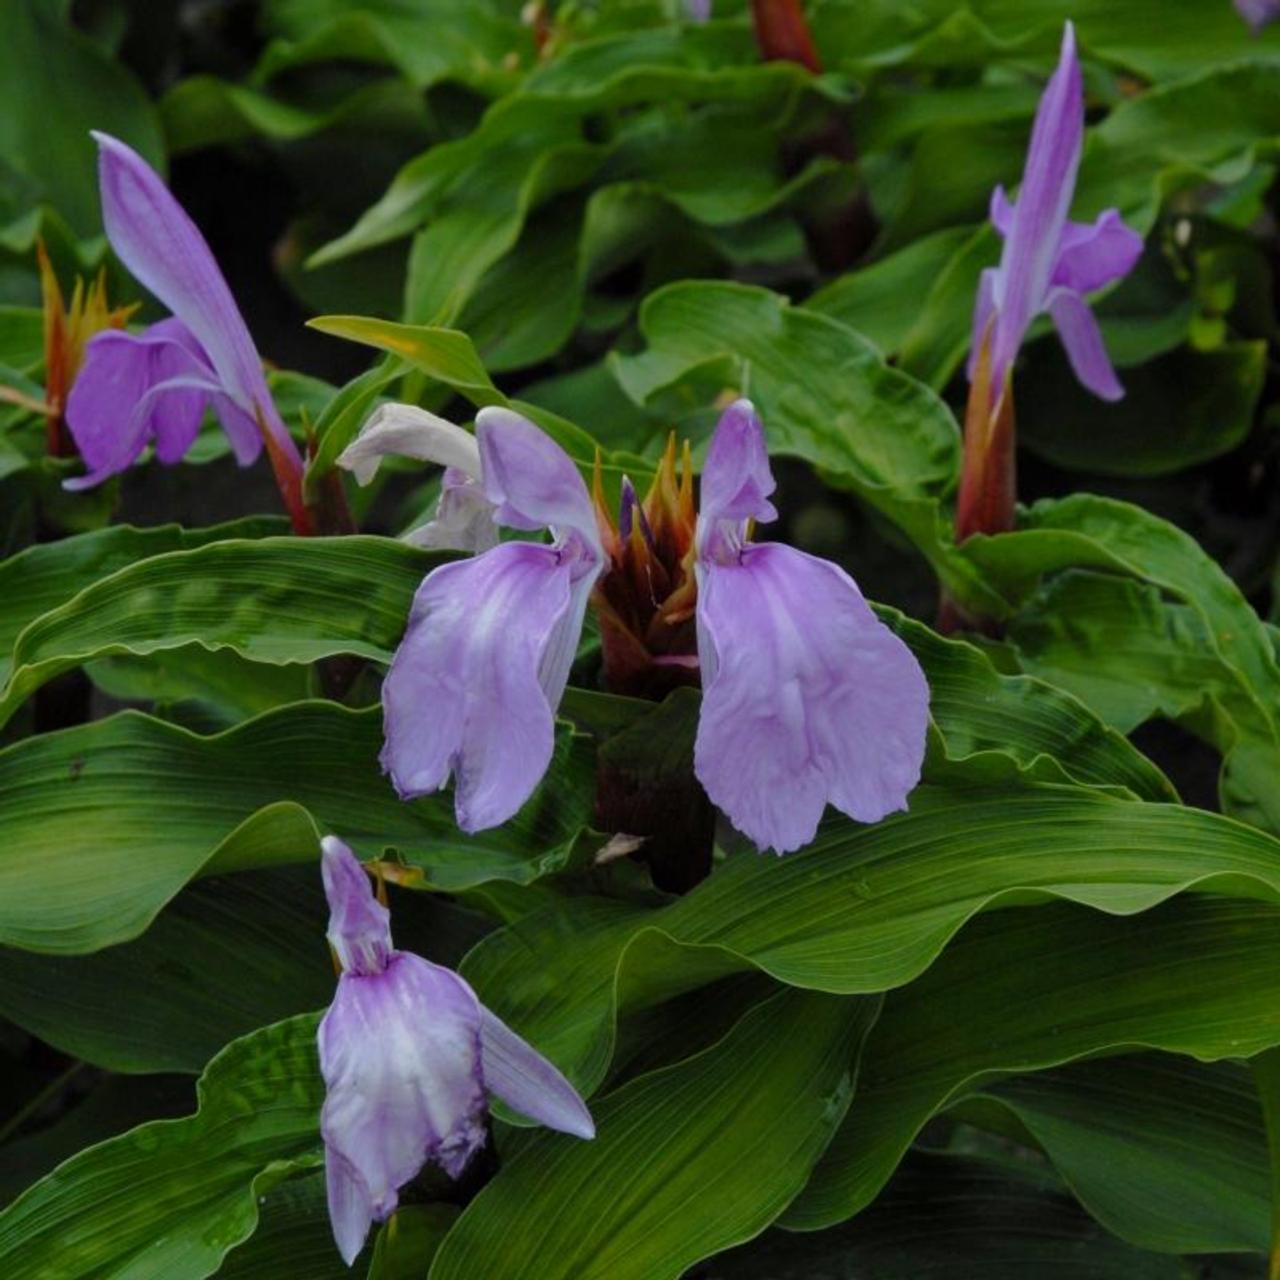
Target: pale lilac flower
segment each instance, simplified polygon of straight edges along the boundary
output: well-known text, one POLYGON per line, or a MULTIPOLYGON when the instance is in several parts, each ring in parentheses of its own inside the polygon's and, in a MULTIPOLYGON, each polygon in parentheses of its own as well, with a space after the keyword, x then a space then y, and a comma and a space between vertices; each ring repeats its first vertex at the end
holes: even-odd
POLYGON ((684 0, 684 9, 687 17, 692 21, 698 23, 705 23, 710 20, 712 9, 712 0, 684 0))
POLYGON ((1124 395, 1084 296, 1129 273, 1142 252, 1142 238, 1123 223, 1117 210, 1107 210, 1091 225, 1068 220, 1082 148, 1084 119, 1083 88, 1072 23, 1066 23, 1059 62, 1038 106, 1017 204, 1010 204, 1001 186, 992 194, 991 219, 1005 242, 1000 265, 982 272, 975 310, 969 371, 972 378, 981 347, 989 332, 993 403, 1002 394, 1007 376, 1032 320, 1044 311, 1052 317, 1078 380, 1100 397, 1112 401, 1124 395))
POLYGON ((1280 17, 1280 0, 1235 0, 1235 6, 1240 14, 1256 32, 1280 17))
MULTIPOLYGON (((827 802, 860 821, 875 821, 904 804, 919 777, 927 723, 928 689, 919 665, 904 644, 874 616, 850 578, 834 565, 778 544, 747 543, 747 521, 776 519, 762 427, 749 402, 740 401, 722 415, 707 458, 697 532, 697 658, 704 690, 694 767, 709 796, 758 847, 786 852, 811 840, 827 802)), ((385 767, 404 798, 438 790, 455 774, 457 821, 468 832, 505 822, 527 800, 552 758, 554 717, 581 630, 588 596, 605 562, 586 488, 572 461, 547 435, 509 409, 484 409, 477 418, 483 485, 501 523, 523 529, 551 526, 554 544, 506 543, 470 561, 447 565, 430 574, 416 596, 407 632, 384 684, 385 767)), ((629 523, 638 507, 624 500, 623 521, 629 523)))
POLYGON ((139 335, 109 330, 92 339, 68 400, 66 420, 90 474, 65 482, 71 490, 91 487, 128 467, 151 440, 162 463, 178 462, 192 445, 207 405, 213 405, 240 465, 249 465, 260 455, 265 433, 276 471, 300 482, 303 462, 269 394, 258 353, 226 283, 201 233, 150 166, 126 144, 103 133, 93 134, 99 146, 99 178, 105 229, 113 248, 130 273, 174 313, 139 335))
POLYGON ((338 465, 352 472, 361 487, 371 483, 384 456, 395 454, 444 466, 441 490, 433 520, 405 535, 404 540, 426 548, 463 550, 477 554, 498 545, 498 529, 493 517, 493 505, 485 495, 480 479, 481 470, 479 446, 475 437, 465 430, 419 407, 401 404, 384 404, 374 411, 355 438, 336 459, 338 465))
POLYGON ((721 416, 704 466, 697 534, 698 642, 703 698, 695 746, 695 772, 712 801, 759 847, 784 853, 811 842, 827 803, 860 822, 874 822, 901 808, 919 779, 927 729, 929 690, 923 673, 910 648, 875 616, 851 578, 836 565, 782 544, 747 541, 748 521, 767 522, 778 518, 769 497, 774 488, 761 424, 749 401, 739 400, 721 416))
POLYGON ((594 1126, 585 1104, 559 1071, 482 1005, 466 982, 453 971, 392 947, 388 910, 374 898, 369 878, 349 848, 334 836, 322 840, 322 874, 331 912, 327 936, 343 968, 335 996, 318 1029, 320 1065, 327 1092, 321 1114, 330 1218, 338 1248, 349 1266, 360 1252, 372 1221, 382 1221, 397 1208, 399 1189, 431 1161, 456 1178, 485 1140, 486 1092, 497 1096, 517 1111, 548 1126, 584 1138, 594 1137, 594 1126))

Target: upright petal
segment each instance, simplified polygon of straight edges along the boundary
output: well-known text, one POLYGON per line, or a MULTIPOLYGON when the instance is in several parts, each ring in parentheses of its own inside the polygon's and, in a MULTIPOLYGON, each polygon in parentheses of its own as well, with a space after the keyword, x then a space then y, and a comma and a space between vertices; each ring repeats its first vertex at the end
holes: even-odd
POLYGON ((750 400, 740 398, 727 408, 719 419, 709 447, 702 474, 699 509, 700 519, 709 529, 721 520, 770 522, 777 519, 776 509, 768 499, 777 486, 770 469, 762 424, 750 400))
POLYGON ((380 973, 387 967, 392 951, 389 910, 374 897, 369 877, 349 847, 335 836, 325 836, 321 842, 323 882, 330 912, 327 936, 345 972, 367 975, 380 973))
POLYGON ((1033 317, 1043 309, 1063 230, 1072 199, 1083 140, 1083 88, 1072 23, 1066 23, 1059 62, 1038 106, 1022 183, 1010 223, 999 270, 996 298, 998 315, 992 351, 994 380, 1000 386, 1033 317))
POLYGON ((995 268, 987 268, 982 271, 976 296, 972 328, 971 346, 967 369, 967 377, 972 381, 975 375, 982 344, 987 335, 995 310, 994 294, 997 272, 995 268))
POLYGON ((99 147, 99 173, 104 225, 112 246, 131 274, 183 321, 204 350, 224 389, 249 417, 259 417, 286 455, 300 467, 296 447, 280 419, 265 382, 260 358, 229 289, 203 236, 151 167, 126 144, 104 133, 93 133, 99 147))
POLYGON ((555 441, 528 419, 506 408, 486 407, 477 415, 476 430, 482 461, 482 479, 488 499, 497 507, 496 519, 504 525, 523 530, 550 528, 561 536, 573 533, 601 560, 603 556, 594 510, 584 481, 574 462, 555 441))
POLYGON ((1092 292, 1128 274, 1137 262, 1143 251, 1143 239, 1122 221, 1118 209, 1105 210, 1092 225, 1069 221, 1064 229, 1057 259, 1051 278, 1051 284, 1083 293, 1092 292))
POLYGON ((849 576, 832 564, 777 543, 746 546, 736 564, 699 564, 698 629, 705 688, 695 746, 695 772, 711 799, 759 848, 788 852, 811 841, 827 802, 859 821, 872 822, 901 807, 920 776, 928 717, 928 686, 909 648, 874 616, 849 576))
POLYGON ((385 742, 381 760, 403 799, 437 791, 455 774, 455 804, 459 825, 468 833, 497 825, 511 817, 527 799, 545 771, 553 752, 553 709, 561 694, 580 629, 591 576, 575 577, 576 564, 570 554, 549 546, 512 541, 470 560, 445 565, 433 571, 418 589, 406 632, 383 685, 385 742))
POLYGON ((1235 6, 1240 14, 1257 33, 1270 22, 1280 19, 1280 0, 1235 0, 1235 6))
POLYGON ((575 1089, 553 1064, 535 1050, 489 1010, 481 1006, 481 1030, 483 1071, 486 1088, 518 1112, 551 1128, 586 1139, 594 1138, 595 1126, 588 1109, 575 1089))
POLYGON ((396 953, 383 972, 368 976, 345 972, 318 1032, 320 1066, 327 1090, 320 1122, 330 1168, 330 1193, 339 1210, 333 1224, 345 1257, 352 1251, 365 1203, 372 1218, 384 1219, 397 1207, 399 1190, 430 1159, 455 1178, 485 1140, 479 1006, 468 986, 453 973, 409 953, 396 953))
POLYGON ((1069 289, 1056 289, 1050 295, 1048 308, 1077 378, 1084 386, 1104 400, 1113 401, 1123 398, 1124 390, 1115 373, 1106 350, 1095 318, 1081 295, 1069 289))
POLYGON ((392 454, 437 464, 463 472, 473 480, 479 480, 481 472, 479 445, 471 433, 432 413, 412 405, 392 403, 379 406, 361 428, 357 436, 337 458, 338 465, 352 471, 361 487, 371 482, 383 457, 392 454))

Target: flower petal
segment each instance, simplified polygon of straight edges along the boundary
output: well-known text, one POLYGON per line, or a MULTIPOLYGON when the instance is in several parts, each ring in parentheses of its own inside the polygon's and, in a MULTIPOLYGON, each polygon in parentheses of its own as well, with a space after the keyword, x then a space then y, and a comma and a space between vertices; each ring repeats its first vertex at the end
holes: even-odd
POLYGON ((203 349, 227 394, 253 419, 258 414, 285 454, 301 468, 301 460, 268 391, 260 358, 231 293, 203 236, 158 176, 132 148, 105 133, 93 133, 99 147, 99 175, 104 224, 112 246, 131 274, 183 321, 203 349))
POLYGON ((1096 321, 1086 302, 1080 295, 1068 289, 1056 289, 1050 295, 1048 307, 1076 377, 1085 387, 1104 400, 1113 401, 1123 398, 1124 390, 1115 373, 1106 350, 1096 321))
POLYGON ((1092 225, 1068 221, 1065 227, 1052 279, 1053 285, 1071 289, 1083 294, 1099 289, 1129 273, 1143 252, 1143 239, 1123 222, 1117 209, 1105 210, 1092 225))
POLYGON ((481 454, 483 483, 489 500, 497 507, 496 520, 509 527, 526 530, 549 528, 561 535, 575 533, 599 560, 603 558, 594 509, 579 469, 559 445, 533 423, 513 411, 499 407, 485 407, 476 417, 476 432, 481 454))
POLYGON ((1240 14, 1250 25, 1256 33, 1271 22, 1280 19, 1280 0, 1235 0, 1235 7, 1240 14))
POLYGON ((778 519, 776 510, 768 498, 777 487, 770 468, 762 424, 750 400, 739 399, 727 408, 719 419, 709 447, 702 473, 699 505, 700 523, 710 530, 720 520, 769 522, 778 519))
POLYGON ((481 554, 499 544, 499 531, 494 519, 494 510, 480 483, 459 470, 448 468, 444 473, 436 509, 432 519, 402 535, 402 540, 414 545, 430 549, 449 549, 481 554))
POLYGON ((335 836, 326 836, 321 840, 322 876, 330 913, 327 936, 345 972, 368 975, 382 972, 387 966, 392 950, 389 910, 376 900, 369 877, 349 847, 335 836))
POLYGON ((998 184, 992 193, 990 202, 989 215, 991 221, 996 230, 1001 237, 1007 237, 1012 226, 1014 215, 1014 206, 1009 200, 1003 184, 998 184))
POLYGON ((587 1107, 575 1089, 556 1067, 529 1045, 488 1009, 481 1005, 481 1026, 483 1073, 486 1087, 518 1112, 551 1128, 586 1139, 595 1137, 595 1126, 587 1107))
MULTIPOLYGON (((370 976, 345 972, 317 1033, 326 1096, 321 1115, 321 1131, 327 1148, 349 1164, 364 1187, 372 1216, 384 1220, 396 1207, 399 1189, 429 1160, 435 1160, 455 1178, 485 1140, 479 1006, 468 986, 452 972, 409 953, 396 953, 384 971, 370 976)), ((349 1178, 338 1188, 349 1196, 349 1178)))
POLYGON ((812 840, 827 801, 858 821, 872 822, 901 807, 919 778, 928 719, 928 687, 918 663, 904 643, 876 618, 847 574, 830 563, 777 543, 745 547, 737 564, 699 564, 698 630, 704 692, 695 748, 695 772, 711 799, 760 849, 793 850, 812 840))
POLYGON ((452 773, 456 775, 455 804, 459 826, 470 833, 508 820, 528 798, 550 763, 554 739, 553 709, 564 689, 592 578, 574 580, 574 564, 553 547, 511 541, 470 560, 445 565, 433 571, 418 589, 406 632, 382 687, 386 739, 381 759, 402 799, 439 791, 452 773))
POLYGON ((976 370, 982 343, 987 333, 995 308, 994 294, 997 271, 994 267, 982 270, 976 295, 972 331, 971 347, 967 368, 967 377, 972 381, 976 370))
POLYGON ((412 405, 393 403, 378 407, 361 428, 357 436, 337 458, 338 465, 352 471, 361 487, 371 482, 383 457, 392 454, 434 463, 461 471, 474 480, 480 478, 480 455, 478 442, 471 433, 434 414, 412 405))
POLYGON ((1037 110, 1022 183, 1005 242, 996 285, 997 322, 993 339, 993 382, 1001 386, 1031 321, 1043 308, 1074 189, 1083 141, 1083 88, 1072 23, 1065 26, 1059 63, 1045 90, 1037 110))
POLYGON ((363 1246, 373 1219, 373 1210, 368 1190, 354 1167, 333 1148, 326 1146, 326 1182, 328 1209, 334 1237, 340 1253, 348 1267, 353 1265, 363 1246))

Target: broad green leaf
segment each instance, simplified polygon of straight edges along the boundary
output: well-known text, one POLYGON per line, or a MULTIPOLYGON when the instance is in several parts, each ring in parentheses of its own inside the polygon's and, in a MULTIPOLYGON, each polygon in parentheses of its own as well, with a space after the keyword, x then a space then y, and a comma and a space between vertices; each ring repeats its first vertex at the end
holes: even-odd
POLYGON ((1180 1261, 1145 1253, 1108 1235, 1076 1204, 1051 1175, 1035 1167, 942 1153, 914 1153, 904 1162, 879 1200, 850 1223, 804 1235, 776 1230, 711 1262, 706 1280, 908 1280, 969 1274, 992 1280, 1186 1280, 1180 1261))
POLYGON ((14 1280, 147 1276, 176 1280, 201 1280, 217 1271, 228 1251, 249 1237, 257 1226, 262 1198, 294 1173, 311 1170, 321 1161, 317 1124, 322 1091, 315 1050, 316 1017, 310 1015, 279 1023, 231 1044, 211 1062, 198 1084, 198 1111, 185 1119, 148 1124, 78 1154, 29 1189, 0 1216, 0 1269, 14 1280))
POLYGON ((999 1075, 1042 1069, 1089 1056, 1147 1046, 1210 1060, 1249 1056, 1280 1042, 1280 978, 1266 959, 1280 940, 1280 907, 1270 904, 1184 897, 1132 919, 1119 919, 1065 905, 993 914, 968 928, 916 982, 886 998, 884 1012, 866 1043, 856 1100, 804 1193, 788 1212, 787 1225, 809 1231, 849 1218, 874 1199, 927 1119, 952 1100, 999 1075))
POLYGON ((11 650, 21 631, 38 617, 52 611, 94 583, 138 561, 168 552, 192 549, 223 539, 259 537, 284 532, 284 521, 259 516, 247 520, 201 529, 184 529, 174 524, 141 529, 125 526, 115 526, 47 543, 40 543, 0 562, 0 595, 6 603, 0 615, 0 674, 8 675, 11 650))
POLYGON ((87 660, 118 654, 146 655, 197 643, 211 649, 227 648, 252 661, 280 664, 309 662, 342 652, 386 663, 404 630, 410 599, 420 580, 442 558, 388 538, 352 536, 337 538, 275 538, 222 540, 150 557, 99 579, 59 606, 41 614, 21 631, 13 644, 9 676, 0 699, 0 723, 46 680, 87 660))
MULTIPOLYGON (((139 938, 83 956, 42 955, 10 948, 0 949, 0 1013, 72 1056, 118 1072, 197 1072, 228 1041, 271 1022, 326 1005, 332 996, 334 975, 324 938, 328 913, 316 861, 307 865, 208 878, 181 891, 139 938)), ((395 895, 396 944, 453 966, 486 930, 484 920, 430 894, 402 893, 395 895)))
POLYGON ((869 828, 832 820, 805 852, 777 861, 747 853, 730 858, 685 897, 655 911, 591 898, 558 904, 526 917, 486 939, 469 955, 463 968, 488 1004, 583 1081, 597 1081, 609 1065, 618 1009, 637 1009, 727 974, 756 968, 789 985, 849 994, 884 991, 910 982, 936 962, 966 922, 987 909, 1062 899, 1117 916, 1141 913, 1188 889, 1276 902, 1280 884, 1279 842, 1264 833, 1218 816, 1178 806, 1141 803, 1077 789, 1026 783, 1002 788, 926 785, 913 792, 909 811, 869 828))
POLYGON ((1140 1247, 1173 1253, 1244 1251, 1267 1252, 1270 1242, 1270 1185, 1268 1159, 1257 1093, 1247 1069, 1235 1063, 1198 1063, 1185 1058, 1151 1054, 1084 1062, 995 1084, 978 1096, 1010 1111, 1045 1151, 1085 1207, 1107 1228, 1140 1247))
POLYGON ((1146 476, 1180 470, 1221 455, 1238 446, 1250 432, 1266 375, 1266 346, 1259 342, 1229 343, 1209 353, 1182 349, 1122 372, 1125 398, 1110 404, 1093 397, 1078 384, 1056 340, 1036 345, 1019 375, 1023 386, 1035 389, 1020 400, 1018 426, 1022 442, 1057 465, 1113 475, 1146 476))
POLYGON ((436 1253, 459 1213, 457 1206, 438 1203, 404 1205, 379 1229, 366 1280, 423 1280, 436 1253))
POLYGON ((377 760, 383 736, 379 709, 355 713, 329 701, 289 706, 208 738, 134 712, 19 742, 0 753, 0 818, 7 835, 0 853, 0 940, 2 944, 65 955, 91 951, 136 937, 187 882, 198 876, 317 859, 320 835, 337 832, 366 858, 394 850, 423 870, 427 886, 453 890, 497 878, 526 883, 569 864, 577 840, 590 822, 594 767, 587 739, 561 731, 546 781, 510 824, 471 837, 458 832, 449 794, 402 803, 382 774, 377 760))
POLYGON ((850 1000, 786 991, 749 1013, 719 1044, 683 1062, 639 1078, 592 1105, 598 1136, 589 1143, 546 1132, 533 1139, 470 1204, 444 1242, 431 1269, 432 1280, 539 1276, 539 1280, 677 1280, 693 1262, 753 1236, 776 1217, 800 1188, 847 1107, 854 1088, 858 1048, 879 1007, 875 999, 850 1000))
POLYGON ((6 109, 0 115, 0 161, 30 186, 26 200, 15 206, 17 183, 7 180, 0 201, 0 225, 11 223, 40 202, 56 207, 81 238, 98 235, 101 227, 96 180, 96 148, 88 131, 102 129, 130 143, 155 165, 162 166, 164 154, 158 120, 144 90, 126 66, 72 26, 59 5, 33 0, 9 0, 5 7, 4 39, 0 46, 0 82, 6 85, 6 109))
POLYGON ((334 1242, 328 1211, 324 1174, 317 1172, 285 1182, 269 1191, 262 1199, 257 1229, 247 1241, 233 1249, 217 1273, 220 1280, 348 1280, 354 1273, 345 1264, 334 1242))

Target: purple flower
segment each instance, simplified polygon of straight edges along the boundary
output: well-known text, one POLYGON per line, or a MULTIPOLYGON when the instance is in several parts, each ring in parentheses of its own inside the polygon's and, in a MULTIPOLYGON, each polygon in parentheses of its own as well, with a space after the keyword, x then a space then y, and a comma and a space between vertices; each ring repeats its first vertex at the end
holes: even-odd
POLYGON ((94 133, 99 146, 99 176, 105 229, 115 252, 134 277, 170 309, 173 316, 136 335, 120 331, 101 333, 89 343, 85 360, 69 396, 66 420, 90 473, 65 483, 72 489, 88 489, 129 466, 152 439, 162 462, 182 459, 195 438, 206 407, 212 403, 241 466, 256 461, 265 439, 278 476, 283 472, 299 483, 303 463, 267 389, 261 359, 206 241, 156 173, 129 146, 105 134, 94 133))
MULTIPOLYGON (((851 579, 836 566, 785 546, 747 542, 748 522, 776 519, 762 426, 749 402, 740 400, 722 415, 707 457, 696 537, 697 653, 704 693, 695 752, 696 773, 712 800, 759 848, 786 852, 811 841, 827 802, 860 821, 875 821, 904 804, 919 777, 928 717, 928 689, 919 665, 904 644, 874 616, 851 579)), ((607 564, 584 483, 569 457, 537 427, 509 410, 488 408, 477 417, 483 486, 499 522, 522 530, 551 526, 552 546, 510 541, 474 559, 437 568, 423 583, 383 689, 386 741, 381 759, 405 799, 439 789, 455 775, 458 824, 471 832, 509 819, 528 798, 552 758, 555 708, 563 691, 593 586, 607 564)), ((640 508, 624 502, 624 522, 640 508)))
POLYGON ((1068 220, 1082 148, 1084 111, 1082 77, 1076 53, 1073 25, 1066 23, 1059 64, 1049 82, 1037 110, 1022 183, 1016 205, 1010 204, 1001 186, 992 196, 991 218, 1004 243, 1000 265, 982 273, 975 310, 969 373, 972 379, 983 343, 990 341, 992 402, 1002 395, 1006 379, 1031 322, 1044 311, 1051 314, 1076 376, 1085 386, 1103 399, 1114 400, 1124 395, 1084 296, 1130 272, 1142 252, 1142 239, 1122 222, 1117 210, 1107 210, 1091 225, 1068 220))
POLYGON ((1240 14, 1255 31, 1259 31, 1269 23, 1280 18, 1280 0, 1235 0, 1235 6, 1240 14))
POLYGON ((481 1005, 467 983, 454 972, 391 946, 388 909, 375 900, 368 877, 350 849, 334 836, 322 840, 322 874, 331 911, 328 938, 343 968, 335 997, 318 1030, 318 1046, 326 1096, 321 1115, 330 1217, 338 1248, 349 1266, 360 1252, 372 1221, 385 1219, 398 1205, 398 1191, 429 1161, 456 1178, 485 1140, 486 1091, 547 1126, 585 1138, 594 1137, 594 1124, 581 1098, 557 1069, 481 1005))

